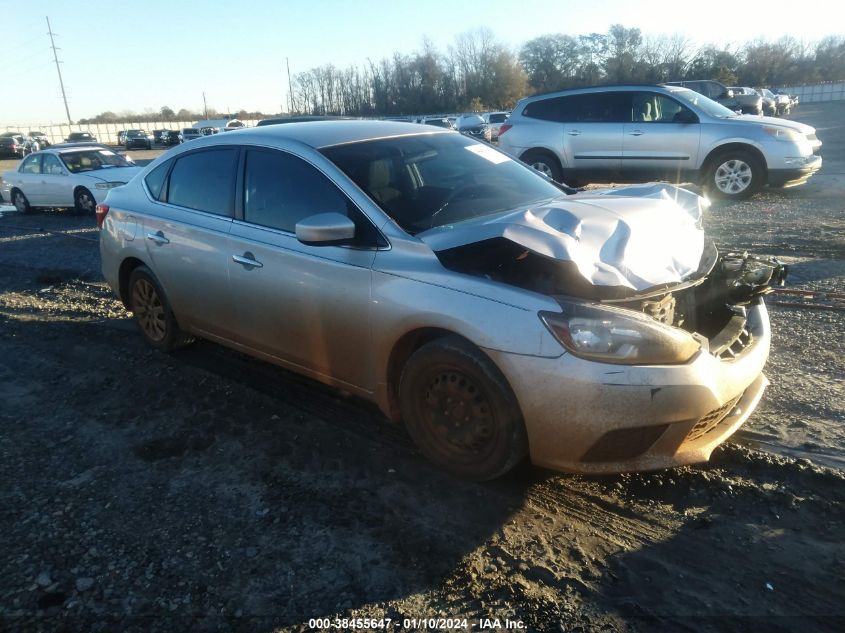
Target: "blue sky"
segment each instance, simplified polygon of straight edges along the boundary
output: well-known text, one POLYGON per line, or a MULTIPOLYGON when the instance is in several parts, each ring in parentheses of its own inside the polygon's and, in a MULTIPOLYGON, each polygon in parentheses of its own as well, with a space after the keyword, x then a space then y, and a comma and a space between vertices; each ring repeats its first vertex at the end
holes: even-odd
POLYGON ((3 79, 0 106, 0 127, 64 121, 65 115, 45 22, 49 14, 56 39, 73 120, 111 111, 155 109, 162 107, 200 109, 204 90, 210 106, 222 111, 241 109, 277 112, 287 100, 286 56, 294 73, 328 63, 344 67, 400 52, 409 53, 420 49, 425 36, 443 53, 458 34, 480 27, 490 28, 501 42, 516 49, 532 37, 555 32, 578 34, 606 31, 614 22, 641 29, 644 34, 681 33, 698 43, 744 42, 761 36, 772 40, 787 34, 809 42, 844 31, 843 9, 819 0, 691 2, 596 0, 519 3, 512 0, 358 0, 265 1, 261 0, 185 2, 160 0, 95 2, 58 0, 0 0, 4 36, 0 43, 0 64, 3 79))

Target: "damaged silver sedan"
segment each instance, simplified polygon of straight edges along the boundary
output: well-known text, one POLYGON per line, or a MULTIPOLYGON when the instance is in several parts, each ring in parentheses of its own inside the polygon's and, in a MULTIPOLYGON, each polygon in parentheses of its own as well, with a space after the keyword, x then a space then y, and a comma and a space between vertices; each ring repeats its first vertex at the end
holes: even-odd
POLYGON ((767 382, 763 372, 770 345, 769 321, 762 297, 787 274, 779 262, 738 254, 720 255, 700 228, 705 201, 693 193, 663 184, 578 193, 556 184, 496 149, 453 132, 396 122, 324 121, 252 129, 201 139, 162 156, 125 187, 113 190, 97 211, 104 276, 136 317, 142 335, 159 350, 173 350, 199 335, 375 401, 389 418, 403 422, 422 453, 438 465, 462 477, 486 479, 502 475, 528 454, 535 464, 565 471, 601 473, 660 468, 706 461, 714 448, 738 429, 757 406, 767 382))

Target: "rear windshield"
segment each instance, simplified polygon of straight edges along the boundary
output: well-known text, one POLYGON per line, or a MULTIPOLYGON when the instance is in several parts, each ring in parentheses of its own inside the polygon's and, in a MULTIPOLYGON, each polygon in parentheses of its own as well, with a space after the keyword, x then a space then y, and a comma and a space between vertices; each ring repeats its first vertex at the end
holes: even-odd
POLYGON ((500 123, 504 122, 508 115, 505 113, 494 113, 489 116, 490 123, 500 123))
POLYGON ((122 157, 110 150, 103 149, 101 150, 89 150, 60 153, 60 158, 71 173, 78 173, 103 169, 127 167, 133 166, 122 157))
POLYGON ((562 191, 530 168, 487 145, 458 134, 436 133, 353 143, 320 150, 361 188, 378 205, 407 232, 414 234, 435 227, 471 219, 533 204, 560 196, 562 191))

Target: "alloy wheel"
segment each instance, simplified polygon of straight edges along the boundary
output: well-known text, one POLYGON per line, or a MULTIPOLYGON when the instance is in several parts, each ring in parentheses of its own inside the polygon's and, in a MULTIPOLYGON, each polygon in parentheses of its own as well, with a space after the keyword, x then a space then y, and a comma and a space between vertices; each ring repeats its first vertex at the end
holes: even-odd
POLYGON ((156 289, 147 279, 140 279, 133 285, 132 296, 132 307, 141 329, 148 338, 154 341, 161 341, 165 338, 166 332, 165 309, 156 289))
POLYGON ((752 167, 741 159, 730 159, 719 165, 715 171, 714 176, 715 185, 719 191, 727 195, 736 195, 742 193, 751 185, 753 177, 752 167))

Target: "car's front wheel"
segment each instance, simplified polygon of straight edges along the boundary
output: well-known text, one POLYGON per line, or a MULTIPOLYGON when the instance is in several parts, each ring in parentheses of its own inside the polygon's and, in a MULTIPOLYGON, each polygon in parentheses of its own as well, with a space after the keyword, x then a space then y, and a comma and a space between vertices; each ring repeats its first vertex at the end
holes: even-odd
POLYGON ((726 199, 747 199, 763 186, 764 169, 759 159, 749 152, 738 150, 718 155, 711 162, 706 174, 705 189, 714 197, 726 199))
POLYGON ((11 199, 12 203, 18 212, 22 213, 30 213, 32 209, 26 196, 19 190, 15 190, 12 192, 11 199))
POLYGON ((401 375, 399 397, 402 416, 409 433, 422 453, 440 467, 458 476, 474 480, 487 480, 503 475, 527 455, 527 439, 520 409, 504 376, 486 355, 468 342, 455 336, 433 340, 416 351, 408 361, 401 375))
POLYGON ((96 208, 96 202, 93 196, 89 190, 84 187, 77 189, 74 196, 75 208, 78 213, 89 215, 93 215, 96 208))
POLYGON ((133 313, 140 332, 147 342, 154 347, 162 351, 168 352, 188 344, 193 341, 193 337, 186 335, 179 327, 173 314, 168 301, 160 285, 150 269, 145 266, 138 266, 131 274, 128 286, 128 300, 129 308, 133 313))

